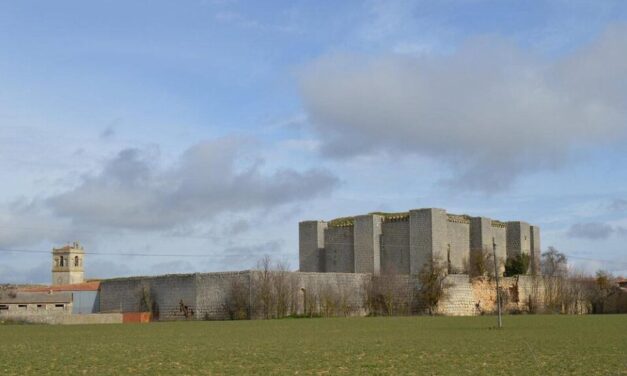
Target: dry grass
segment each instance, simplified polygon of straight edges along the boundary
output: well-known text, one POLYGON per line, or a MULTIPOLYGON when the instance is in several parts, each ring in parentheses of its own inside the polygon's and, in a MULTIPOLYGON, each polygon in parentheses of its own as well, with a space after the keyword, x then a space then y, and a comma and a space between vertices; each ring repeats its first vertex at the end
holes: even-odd
POLYGON ((151 374, 195 375, 200 374, 397 374, 438 375, 446 374, 535 375, 544 374, 627 375, 627 315, 587 316, 528 316, 505 316, 506 329, 501 330, 491 329, 495 321, 494 317, 408 317, 313 319, 291 319, 260 321, 202 322, 176 322, 145 325, 120 325, 80 326, 0 325, 0 374, 86 374, 90 375, 151 374))

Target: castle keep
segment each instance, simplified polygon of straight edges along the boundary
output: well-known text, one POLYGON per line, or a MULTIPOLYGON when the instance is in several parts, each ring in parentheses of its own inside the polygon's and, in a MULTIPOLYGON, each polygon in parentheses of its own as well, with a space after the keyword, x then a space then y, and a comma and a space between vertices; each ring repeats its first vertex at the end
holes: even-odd
POLYGON ((329 221, 305 221, 299 223, 299 264, 301 272, 384 273, 417 274, 426 263, 433 261, 446 262, 449 274, 466 273, 471 252, 493 251, 493 244, 502 275, 506 259, 525 253, 530 256, 532 272, 538 267, 540 252, 540 228, 521 221, 502 222, 488 218, 449 214, 444 209, 428 208, 411 210, 403 213, 374 213, 352 217, 339 218, 329 221))

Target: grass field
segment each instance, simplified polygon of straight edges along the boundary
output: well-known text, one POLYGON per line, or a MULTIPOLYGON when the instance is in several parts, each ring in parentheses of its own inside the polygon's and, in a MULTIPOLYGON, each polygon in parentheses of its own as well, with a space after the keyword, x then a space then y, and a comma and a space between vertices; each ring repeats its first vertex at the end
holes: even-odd
POLYGON ((436 374, 543 375, 547 374, 566 375, 627 375, 627 315, 587 316, 528 316, 504 316, 505 329, 491 329, 495 323, 494 317, 421 317, 322 319, 294 319, 259 321, 204 322, 180 322, 145 324, 72 326, 0 325, 0 374, 85 374, 89 375, 162 374, 193 375, 202 374, 436 374))

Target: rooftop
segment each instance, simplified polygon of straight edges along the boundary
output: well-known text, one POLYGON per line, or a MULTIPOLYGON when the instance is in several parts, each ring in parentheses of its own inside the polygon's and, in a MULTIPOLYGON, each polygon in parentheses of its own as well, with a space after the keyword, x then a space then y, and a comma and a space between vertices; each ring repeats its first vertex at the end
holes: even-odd
POLYGON ((25 288, 19 290, 22 292, 44 292, 77 291, 97 291, 100 285, 100 281, 92 281, 76 284, 59 285, 47 286, 41 286, 25 288))
POLYGON ((47 293, 31 292, 17 292, 13 294, 5 293, 0 295, 0 304, 12 304, 47 303, 72 303, 72 294, 69 292, 47 293))

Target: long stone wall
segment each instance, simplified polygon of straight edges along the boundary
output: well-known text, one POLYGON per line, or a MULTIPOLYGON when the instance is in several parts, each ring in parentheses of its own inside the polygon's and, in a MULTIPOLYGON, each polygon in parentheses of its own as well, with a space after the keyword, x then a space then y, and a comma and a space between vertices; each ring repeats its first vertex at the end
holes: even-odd
MULTIPOLYGON (((206 273, 144 277, 121 278, 101 281, 100 304, 102 312, 136 312, 146 310, 142 305, 142 296, 148 293, 155 306, 154 318, 160 320, 174 320, 187 319, 181 309, 181 301, 191 313, 189 319, 228 319, 230 315, 228 304, 234 293, 241 294, 245 304, 252 307, 252 312, 245 312, 255 318, 264 317, 263 309, 259 308, 263 286, 262 271, 243 271, 237 272, 206 273)), ((370 278, 370 274, 348 273, 325 273, 283 272, 285 277, 285 288, 289 288, 290 307, 294 314, 306 314, 307 298, 310 306, 313 302, 316 310, 320 309, 319 305, 325 294, 332 294, 342 298, 344 307, 352 314, 363 314, 364 301, 365 297, 363 287, 366 279, 370 278)), ((275 278, 279 272, 270 272, 270 278, 275 278)))
POLYGON ((185 315, 180 309, 181 301, 184 305, 196 308, 196 274, 183 274, 181 275, 169 275, 149 277, 138 277, 111 279, 102 281, 100 285, 100 306, 101 312, 137 312, 148 309, 141 304, 148 301, 152 306, 156 318, 171 320, 184 319, 185 315))
MULTIPOLYGON (((209 273, 147 277, 135 277, 101 281, 100 302, 102 312, 138 312, 146 309, 142 305, 142 296, 148 293, 155 306, 154 317, 159 320, 202 319, 227 319, 232 317, 231 306, 234 294, 239 294, 238 298, 245 307, 245 316, 254 318, 275 317, 276 312, 269 312, 263 307, 264 282, 276 278, 283 278, 284 297, 290 314, 323 314, 333 299, 333 315, 367 315, 367 290, 373 274, 361 273, 329 273, 283 272, 242 271, 238 272, 209 273), (188 318, 181 310, 181 302, 188 308, 188 318)), ((494 312, 496 297, 494 281, 482 278, 471 279, 465 274, 452 274, 445 277, 446 294, 437 307, 437 313, 445 315, 467 316, 494 312)), ((538 281, 532 276, 501 278, 501 285, 506 311, 523 312, 542 301, 543 295, 538 281)), ((412 276, 406 275, 410 280, 409 285, 417 286, 418 282, 412 276)))

